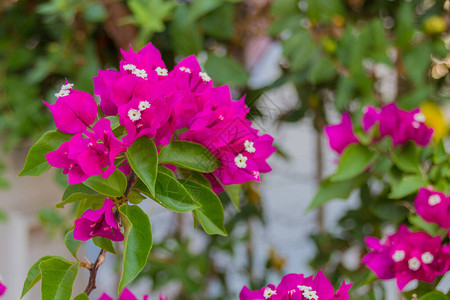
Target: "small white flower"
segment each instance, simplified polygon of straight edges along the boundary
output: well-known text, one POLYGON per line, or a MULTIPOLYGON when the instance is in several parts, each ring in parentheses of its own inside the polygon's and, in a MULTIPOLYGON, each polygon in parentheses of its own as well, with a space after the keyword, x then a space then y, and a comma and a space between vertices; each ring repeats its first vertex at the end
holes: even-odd
POLYGON ((309 291, 305 291, 302 293, 303 297, 305 297, 307 299, 312 300, 310 299, 318 300, 319 298, 316 291, 311 290, 309 291))
POLYGON ((397 252, 396 250, 392 256, 392 259, 396 262, 400 262, 404 260, 405 256, 405 252, 402 250, 397 250, 397 252))
POLYGON ((69 90, 73 88, 74 84, 68 83, 66 84, 61 86, 61 90, 69 90))
POLYGON ((59 92, 54 94, 56 98, 68 96, 70 94, 70 90, 61 89, 59 92))
POLYGON ((132 71, 136 70, 136 66, 132 64, 127 64, 123 66, 123 69, 126 70, 132 71))
POLYGON ((426 118, 424 114, 420 112, 415 114, 414 115, 413 117, 415 121, 420 122, 425 122, 426 120, 426 118))
POLYGON ((428 199, 428 203, 430 206, 434 206, 440 203, 441 201, 441 199, 439 195, 435 194, 433 195, 431 195, 428 199))
POLYGON ((138 77, 145 79, 147 78, 147 72, 143 69, 136 69, 132 70, 132 73, 138 77))
POLYGON ((179 69, 184 72, 187 73, 191 74, 189 73, 191 73, 191 69, 186 67, 180 67, 179 69))
POLYGON ((430 252, 426 252, 421 255, 421 259, 424 264, 429 264, 433 262, 434 258, 434 257, 430 252))
POLYGON ((141 101, 138 106, 140 112, 141 111, 145 110, 151 107, 151 104, 147 101, 141 101))
POLYGON ((415 271, 419 270, 421 265, 421 262, 415 257, 408 259, 408 266, 410 270, 415 271))
POLYGON ((272 295, 276 295, 276 291, 273 290, 267 287, 266 289, 265 287, 264 293, 264 295, 263 293, 265 299, 269 299, 272 295))
POLYGON ((203 81, 207 82, 211 81, 211 77, 205 72, 199 72, 199 76, 201 77, 203 81))
POLYGON ((235 158, 234 160, 237 167, 240 168, 246 168, 247 166, 246 162, 248 158, 242 155, 243 154, 238 154, 235 158))
POLYGON ((168 74, 168 70, 164 68, 159 67, 158 66, 155 70, 159 76, 167 76, 168 74))
POLYGON ((135 122, 139 120, 140 118, 141 120, 141 114, 139 110, 134 109, 130 109, 128 112, 128 117, 129 117, 131 121, 135 122))
POLYGON ((299 285, 296 287, 301 291, 311 291, 312 289, 313 288, 309 286, 299 285))
POLYGON ((249 142, 251 141, 247 140, 244 142, 245 150, 250 153, 255 153, 256 149, 254 147, 254 142, 249 142))
POLYGON ((416 121, 413 121, 412 124, 413 127, 417 129, 420 127, 420 123, 416 121))

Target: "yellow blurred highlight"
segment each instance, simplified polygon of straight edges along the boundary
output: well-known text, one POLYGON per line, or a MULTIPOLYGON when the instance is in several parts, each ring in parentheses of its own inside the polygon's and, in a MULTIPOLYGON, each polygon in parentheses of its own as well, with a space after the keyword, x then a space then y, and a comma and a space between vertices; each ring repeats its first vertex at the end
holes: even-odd
POLYGON ((425 123, 430 127, 434 129, 433 140, 436 142, 446 136, 448 132, 448 128, 441 110, 439 106, 432 102, 424 102, 420 107, 421 111, 424 115, 426 119, 425 123))
POLYGON ((429 34, 439 34, 443 32, 447 29, 447 26, 445 20, 440 16, 438 16, 434 15, 436 16, 431 16, 426 19, 423 25, 424 29, 425 32, 429 34))

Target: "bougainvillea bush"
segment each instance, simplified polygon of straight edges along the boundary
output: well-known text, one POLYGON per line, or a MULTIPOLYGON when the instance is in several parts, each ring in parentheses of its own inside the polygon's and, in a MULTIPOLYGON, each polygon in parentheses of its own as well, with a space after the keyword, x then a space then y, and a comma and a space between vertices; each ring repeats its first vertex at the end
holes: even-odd
MULTIPOLYGON (((44 134, 31 148, 20 176, 39 176, 52 166, 60 169, 67 175, 69 184, 58 207, 72 204, 76 206, 76 220, 65 238, 66 247, 74 257, 74 261, 55 256, 44 256, 31 267, 23 288, 23 296, 40 280, 42 299, 70 299, 72 288, 80 267, 86 268, 91 274, 86 289, 75 299, 87 299, 92 290, 96 288, 96 276, 98 269, 104 261, 106 252, 116 253, 115 241, 123 243, 122 273, 118 289, 123 292, 120 299, 135 299, 129 291, 124 289, 142 270, 146 264, 152 245, 152 233, 149 217, 138 205, 149 198, 177 213, 192 212, 195 224, 200 224, 207 233, 225 235, 223 206, 217 194, 236 189, 241 183, 260 180, 260 174, 272 170, 265 160, 275 151, 272 136, 259 134, 246 117, 249 110, 243 100, 233 101, 228 86, 214 86, 211 78, 201 68, 194 55, 183 59, 171 71, 167 70, 159 52, 151 43, 137 52, 123 51, 119 70, 99 70, 94 80, 95 95, 99 97, 99 106, 91 94, 76 89, 75 84, 67 81, 55 95, 55 103, 43 102, 51 111, 57 129, 44 134), (79 259, 76 253, 82 242, 91 239, 101 250, 95 262, 79 259)), ((234 203, 239 205, 234 192, 229 194, 234 203)), ((111 299, 105 294, 101 299, 111 299)))

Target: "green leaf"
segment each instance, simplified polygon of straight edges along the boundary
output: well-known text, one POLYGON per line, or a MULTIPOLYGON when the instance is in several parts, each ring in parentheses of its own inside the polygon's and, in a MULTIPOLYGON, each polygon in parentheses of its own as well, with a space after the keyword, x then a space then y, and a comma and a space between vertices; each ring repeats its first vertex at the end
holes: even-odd
POLYGON ((396 19, 396 25, 395 29, 396 37, 396 42, 399 46, 403 47, 409 44, 410 41, 413 36, 415 29, 414 22, 415 24, 415 14, 411 3, 402 2, 397 12, 396 19))
POLYGON ((120 126, 119 117, 117 116, 107 116, 106 119, 110 120, 111 128, 113 130, 114 130, 120 126))
POLYGON ((420 300, 447 300, 449 299, 445 294, 440 291, 435 291, 428 293, 418 299, 420 300))
POLYGON ((194 21, 212 11, 218 7, 222 4, 222 0, 196 0, 191 3, 189 10, 189 15, 192 21, 194 21))
POLYGON ((114 247, 113 242, 109 239, 99 236, 97 236, 92 238, 94 245, 95 245, 111 253, 116 254, 117 254, 114 247))
POLYGON ((158 166, 158 172, 161 172, 174 178, 175 178, 175 176, 173 172, 173 171, 168 168, 164 166, 158 166))
POLYGON ((122 220, 125 230, 125 239, 124 244, 125 244, 122 267, 123 267, 121 279, 119 285, 119 292, 138 275, 145 266, 152 246, 152 234, 150 221, 147 214, 140 208, 138 206, 122 205, 119 209, 122 216, 122 220))
POLYGON ((60 258, 51 258, 40 263, 39 267, 41 271, 42 279, 41 291, 42 299, 49 300, 66 300, 71 298, 73 286, 79 269, 79 263, 72 264, 60 258))
POLYGON ((249 75, 247 71, 240 63, 233 59, 229 57, 223 56, 209 55, 205 67, 206 72, 213 78, 216 84, 228 84, 232 86, 238 87, 242 87, 246 85, 249 78, 249 75))
POLYGON ((412 142, 408 142, 404 147, 400 147, 395 150, 398 150, 393 153, 393 160, 396 166, 401 170, 408 173, 419 173, 420 171, 418 166, 419 164, 419 159, 416 146, 412 142))
POLYGON ((328 178, 323 181, 320 186, 319 189, 311 202, 307 210, 311 210, 319 207, 329 201, 335 199, 344 199, 348 198, 353 190, 364 183, 368 177, 367 175, 357 177, 342 181, 335 182, 328 178))
POLYGON ((41 258, 30 268, 30 269, 27 275, 22 291, 21 298, 23 298, 28 291, 38 282, 41 280, 41 272, 39 268, 40 263, 47 260, 54 258, 58 258, 63 259, 62 257, 54 256, 45 256, 41 258))
POLYGON ((433 236, 434 236, 438 235, 440 228, 437 224, 431 223, 428 222, 424 220, 418 215, 412 215, 408 216, 408 221, 419 229, 424 231, 433 236))
POLYGON ((218 160, 203 146, 199 144, 185 141, 174 141, 165 146, 161 150, 159 156, 159 164, 171 164, 188 169, 200 172, 207 173, 213 172, 217 168, 220 166, 218 160))
POLYGON ((239 212, 240 210, 240 199, 241 185, 239 184, 236 184, 232 185, 223 185, 223 187, 225 191, 228 195, 230 199, 237 209, 239 212))
POLYGON ((162 172, 158 172, 158 175, 156 185, 156 194, 153 198, 143 184, 138 180, 135 185, 135 188, 148 196, 153 199, 160 204, 169 209, 176 212, 182 213, 186 212, 191 211, 200 207, 200 205, 192 199, 190 195, 183 185, 179 183, 176 179, 162 172))
POLYGON ((89 300, 89 298, 87 294, 86 293, 82 293, 78 295, 72 300, 89 300))
POLYGON ((201 204, 201 208, 194 210, 193 213, 196 217, 206 232, 211 235, 216 234, 220 235, 227 236, 226 230, 224 224, 224 213, 222 205, 217 195, 210 189, 203 185, 187 180, 180 180, 180 181, 190 194, 194 200, 201 204))
MULTIPOLYGON (((223 4, 223 5, 202 18, 199 22, 206 35, 219 39, 228 39, 232 37, 234 33, 234 12, 235 6, 228 4, 223 4)), ((208 0, 206 1, 212 1, 208 0)))
POLYGON ((107 195, 108 196, 119 197, 123 195, 126 189, 127 184, 127 180, 125 176, 121 171, 117 169, 114 173, 113 173, 106 179, 101 177, 101 175, 93 176, 88 178, 83 184, 95 191, 101 194, 107 195))
POLYGON ((56 205, 57 208, 63 208, 66 204, 80 201, 85 200, 89 200, 93 202, 99 202, 99 201, 103 202, 105 196, 98 193, 83 184, 78 184, 74 185, 69 185, 64 192, 61 202, 56 205))
POLYGON ((155 184, 157 175, 158 167, 158 159, 157 150, 153 140, 145 136, 138 138, 128 149, 126 153, 127 159, 131 167, 136 174, 142 181, 147 187, 151 194, 154 195, 155 193, 155 184))
POLYGON ((45 156, 45 154, 58 149, 62 143, 69 141, 72 135, 66 134, 56 130, 45 132, 39 139, 31 148, 28 153, 24 167, 18 176, 39 176, 49 169, 50 167, 45 156))
POLYGON ((430 60, 431 52, 431 45, 428 43, 422 43, 424 44, 416 45, 408 51, 404 53, 403 59, 404 65, 406 71, 405 73, 412 82, 417 86, 421 86, 425 81, 427 77, 427 71, 431 63, 431 58, 430 60))
POLYGON ((184 6, 179 5, 175 10, 173 18, 170 27, 170 35, 174 50, 177 54, 182 56, 186 56, 199 53, 204 47, 203 45, 204 43, 203 37, 200 33, 198 28, 194 22, 189 17, 189 10, 184 6))
POLYGON ((79 240, 75 240, 73 236, 73 230, 69 230, 65 236, 65 238, 64 242, 66 247, 72 255, 76 258, 77 258, 77 252, 79 248, 82 243, 83 242, 79 240))
POLYGON ((390 194, 388 195, 390 199, 400 199, 416 192, 417 192, 420 187, 423 187, 428 185, 425 179, 421 178, 423 177, 419 175, 407 175, 409 176, 404 176, 398 184, 396 184, 392 185, 392 189, 390 194))
POLYGON ((375 153, 371 152, 370 149, 360 144, 352 144, 345 149, 341 157, 337 170, 334 175, 330 176, 332 181, 340 181, 349 179, 359 175, 364 172, 370 164, 374 161, 376 157, 375 153))
POLYGON ((325 58, 321 58, 316 62, 315 62, 309 72, 308 77, 309 81, 314 84, 316 84, 328 81, 335 77, 336 73, 337 73, 332 60, 327 57, 323 57, 325 58))
POLYGON ((130 192, 127 197, 129 202, 129 203, 134 204, 136 205, 140 203, 144 200, 146 199, 146 197, 140 193, 134 190, 130 192))

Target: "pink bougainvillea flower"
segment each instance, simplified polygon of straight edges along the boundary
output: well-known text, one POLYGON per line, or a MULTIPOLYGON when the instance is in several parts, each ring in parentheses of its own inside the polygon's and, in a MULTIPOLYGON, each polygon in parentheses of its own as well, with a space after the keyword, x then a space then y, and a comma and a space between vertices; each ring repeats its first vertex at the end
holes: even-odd
POLYGON ((425 123, 425 116, 420 111, 420 109, 415 109, 409 112, 398 108, 394 102, 385 106, 379 111, 372 107, 367 107, 362 120, 364 130, 367 131, 376 124, 379 124, 379 130, 381 138, 388 136, 392 137, 393 143, 394 146, 407 144, 405 143, 410 140, 421 146, 425 146, 429 143, 433 133, 433 129, 426 126, 425 123))
POLYGON ((365 240, 368 247, 373 250, 365 256, 362 260, 380 279, 389 279, 396 278, 399 290, 403 290, 407 283, 415 279, 427 282, 432 282, 436 276, 442 275, 448 271, 450 264, 450 256, 446 247, 442 247, 440 236, 432 237, 424 232, 411 232, 405 225, 401 225, 398 232, 389 236, 382 242, 373 237, 367 237, 365 240))
POLYGON ((43 102, 50 110, 54 118, 56 127, 62 132, 71 134, 83 132, 86 128, 94 122, 97 117, 97 105, 93 97, 89 93, 72 89, 73 84, 67 83, 62 86, 60 92, 56 93, 57 100, 55 104, 50 104, 44 101, 43 102))
POLYGON ((0 280, 0 296, 3 296, 6 292, 7 288, 0 280))
POLYGON ((84 212, 82 216, 75 221, 75 227, 73 233, 74 239, 84 241, 91 239, 92 237, 99 236, 107 238, 113 241, 122 241, 124 237, 119 228, 116 220, 114 217, 113 209, 115 205, 111 199, 106 198, 102 207, 97 210, 93 210, 89 209, 84 212))
POLYGON ((86 180, 89 176, 85 174, 76 160, 69 157, 69 142, 64 142, 57 150, 47 153, 45 156, 49 164, 54 167, 58 168, 63 169, 63 174, 67 174, 69 183, 72 185, 80 183, 86 180))
POLYGON ((344 113, 342 116, 341 122, 337 124, 333 125, 329 125, 324 128, 325 132, 328 138, 329 144, 331 148, 335 151, 340 154, 344 151, 347 146, 351 144, 358 143, 358 140, 355 135, 353 129, 352 123, 350 117, 349 113, 344 113))
POLYGON ((270 285, 269 286, 256 291, 251 291, 245 286, 241 291, 240 296, 240 300, 266 299, 275 300, 281 300, 296 299, 300 300, 304 299, 317 300, 321 299, 326 300, 348 300, 349 296, 348 292, 352 284, 347 284, 344 282, 339 289, 335 292, 333 287, 329 281, 320 270, 315 277, 311 276, 305 278, 303 274, 288 274, 284 276, 278 286, 270 285))
MULTIPOLYGON (((126 288, 125 287, 120 296, 117 300, 138 300, 138 299, 131 291, 126 288)), ((103 295, 97 300, 113 300, 115 299, 109 296, 105 293, 103 293, 103 295)), ((149 299, 149 295, 145 295, 142 300, 147 300, 149 299)))
POLYGON ((120 72, 111 70, 99 70, 97 76, 93 78, 94 86, 94 91, 95 95, 99 96, 101 100, 100 102, 100 106, 103 112, 107 116, 112 116, 117 115, 117 107, 113 100, 115 96, 114 91, 114 87, 116 82, 120 76, 120 72))
POLYGON ((433 191, 432 187, 428 188, 420 188, 419 192, 415 199, 414 203, 416 208, 417 214, 421 216, 425 220, 429 222, 435 223, 439 225, 444 228, 450 228, 450 200, 443 192, 433 191))
POLYGON ((180 78, 188 78, 188 86, 191 92, 195 94, 199 94, 204 92, 212 87, 213 82, 210 76, 206 72, 202 71, 200 66, 195 56, 191 54, 191 56, 184 58, 173 70, 171 75, 180 78))

